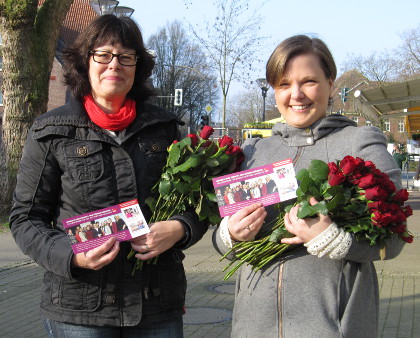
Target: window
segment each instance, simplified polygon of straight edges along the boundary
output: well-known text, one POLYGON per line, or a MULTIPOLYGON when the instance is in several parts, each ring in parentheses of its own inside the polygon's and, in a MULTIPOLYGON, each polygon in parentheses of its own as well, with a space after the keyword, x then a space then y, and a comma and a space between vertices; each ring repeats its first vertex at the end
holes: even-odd
POLYGON ((384 131, 389 132, 390 132, 390 120, 388 119, 386 119, 383 121, 384 131))
POLYGON ((405 132, 405 119, 403 118, 401 118, 398 123, 398 131, 401 132, 405 132))

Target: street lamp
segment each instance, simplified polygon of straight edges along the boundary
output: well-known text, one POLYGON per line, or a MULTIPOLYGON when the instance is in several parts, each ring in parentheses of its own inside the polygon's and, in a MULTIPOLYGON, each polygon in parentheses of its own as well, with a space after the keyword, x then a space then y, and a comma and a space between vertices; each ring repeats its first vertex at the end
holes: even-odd
POLYGON ((117 6, 116 8, 115 6, 114 15, 115 15, 120 18, 121 17, 130 17, 134 11, 135 10, 129 7, 121 6, 117 6))
POLYGON ((261 89, 262 90, 263 102, 263 107, 262 120, 264 123, 265 119, 265 99, 267 95, 267 90, 268 92, 269 86, 267 80, 264 78, 260 78, 256 80, 256 81, 258 85, 261 89))
POLYGON ((89 3, 90 5, 97 14, 101 16, 101 15, 112 14, 118 17, 130 17, 134 11, 134 9, 128 7, 122 6, 118 6, 119 2, 120 1, 112 0, 90 0, 89 3))

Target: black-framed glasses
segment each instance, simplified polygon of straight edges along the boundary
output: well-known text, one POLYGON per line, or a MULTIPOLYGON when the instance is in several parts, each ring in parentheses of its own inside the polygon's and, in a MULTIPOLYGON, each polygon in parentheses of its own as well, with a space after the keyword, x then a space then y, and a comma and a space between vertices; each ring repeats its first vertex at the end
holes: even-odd
POLYGON ((119 63, 124 66, 132 66, 136 65, 138 58, 139 57, 135 54, 116 54, 106 51, 99 51, 93 50, 89 52, 93 55, 93 60, 98 63, 104 64, 108 64, 111 63, 114 57, 117 57, 119 63))

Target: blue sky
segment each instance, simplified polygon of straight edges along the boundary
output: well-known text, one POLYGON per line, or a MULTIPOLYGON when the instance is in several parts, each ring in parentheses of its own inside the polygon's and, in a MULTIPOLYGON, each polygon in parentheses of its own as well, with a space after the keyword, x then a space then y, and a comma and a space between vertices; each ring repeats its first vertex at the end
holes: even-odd
MULTIPOLYGON (((260 13, 263 20, 260 35, 269 36, 268 45, 264 61, 268 58, 272 51, 279 42, 292 35, 304 33, 315 34, 326 42, 333 52, 339 71, 348 53, 367 56, 373 51, 380 52, 386 50, 390 51, 402 43, 398 33, 418 27, 420 20, 420 0, 348 0, 342 1, 334 0, 301 0, 297 1, 283 0, 268 0, 260 13)), ((132 17, 140 24, 145 40, 160 28, 176 19, 194 24, 213 19, 216 13, 215 7, 212 0, 163 0, 155 1, 133 0, 120 0, 120 6, 127 6, 136 9, 132 17), (186 6, 185 2, 193 4, 186 6)), ((249 0, 251 7, 262 0, 249 0)), ((262 77, 265 71, 261 69, 262 77)))

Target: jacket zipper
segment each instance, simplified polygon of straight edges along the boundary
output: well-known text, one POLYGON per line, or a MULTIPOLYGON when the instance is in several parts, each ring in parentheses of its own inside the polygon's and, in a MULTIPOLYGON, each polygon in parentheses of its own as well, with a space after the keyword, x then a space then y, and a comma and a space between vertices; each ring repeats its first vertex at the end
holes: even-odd
MULTIPOLYGON (((278 296, 279 316, 279 323, 278 327, 279 333, 279 338, 283 338, 282 331, 282 283, 283 273, 284 263, 280 263, 279 272, 278 292, 278 296)), ((302 147, 297 147, 297 151, 293 159, 292 160, 293 165, 295 165, 300 158, 301 156, 302 151, 302 147)))

